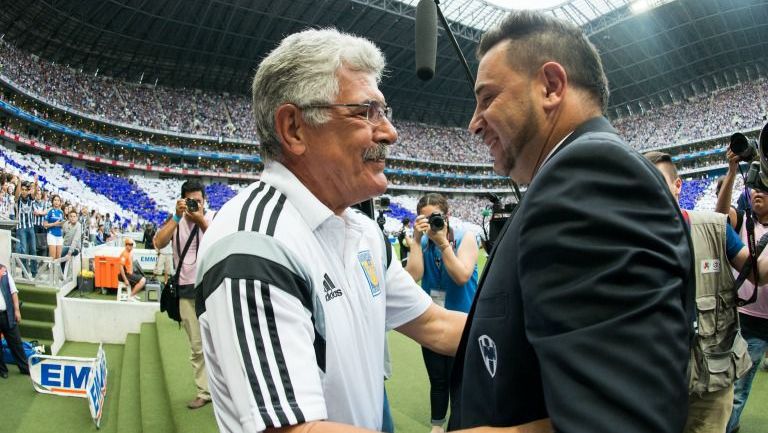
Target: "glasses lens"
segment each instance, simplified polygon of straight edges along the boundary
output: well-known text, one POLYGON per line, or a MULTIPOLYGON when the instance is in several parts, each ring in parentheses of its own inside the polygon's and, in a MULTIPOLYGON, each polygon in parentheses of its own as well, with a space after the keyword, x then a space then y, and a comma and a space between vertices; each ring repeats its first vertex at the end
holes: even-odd
POLYGON ((373 123, 377 123, 381 122, 384 117, 391 120, 391 109, 387 106, 378 101, 375 100, 368 103, 368 107, 367 114, 368 120, 373 123))

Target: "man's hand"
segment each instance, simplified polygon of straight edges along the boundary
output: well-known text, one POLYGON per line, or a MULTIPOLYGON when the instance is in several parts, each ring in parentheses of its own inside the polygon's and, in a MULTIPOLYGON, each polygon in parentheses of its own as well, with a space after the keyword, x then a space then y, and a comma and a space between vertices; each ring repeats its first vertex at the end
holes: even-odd
POLYGON ((21 323, 22 319, 21 314, 19 309, 16 309, 15 312, 14 317, 15 315, 15 320, 17 323, 21 323))
POLYGON ((728 171, 731 172, 736 173, 738 170, 739 164, 741 160, 739 156, 733 152, 729 148, 726 153, 726 154, 728 161, 728 171))
POLYGON ((175 213, 179 218, 183 217, 184 214, 187 210, 186 200, 182 198, 183 199, 178 199, 176 203, 175 213))
POLYGON ((186 211, 186 215, 195 225, 202 226, 205 220, 204 211, 201 205, 196 212, 192 212, 187 209, 186 211))

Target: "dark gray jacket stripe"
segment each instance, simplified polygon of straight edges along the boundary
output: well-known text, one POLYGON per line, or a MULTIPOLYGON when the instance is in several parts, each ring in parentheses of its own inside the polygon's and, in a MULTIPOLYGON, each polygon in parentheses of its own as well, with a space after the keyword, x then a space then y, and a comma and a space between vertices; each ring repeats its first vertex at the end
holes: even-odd
POLYGON ((240 231, 244 230, 248 213, 248 209, 250 208, 251 204, 258 194, 264 189, 265 185, 263 182, 260 182, 258 186, 251 193, 244 203, 240 213, 238 228, 239 232, 240 231))
MULTIPOLYGON (((288 419, 282 406, 280 400, 272 375, 266 352, 264 340, 261 333, 261 325, 259 321, 258 308, 256 303, 255 290, 255 284, 253 280, 245 280, 246 286, 245 290, 247 305, 252 332, 257 353, 260 362, 260 366, 267 388, 270 400, 281 426, 285 426, 289 424, 288 419)), ((269 287, 262 285, 261 292, 268 292, 269 287)), ((290 384, 290 378, 281 377, 282 382, 288 381, 290 384)), ((274 313, 271 318, 267 317, 265 321, 274 320, 274 313)), ((273 350, 277 351, 281 349, 273 345, 273 350)), ((249 350, 246 346, 240 350, 249 350)))
POLYGON ((298 299, 304 307, 311 313, 313 307, 310 288, 307 282, 300 276, 290 270, 284 265, 262 257, 246 254, 232 254, 214 265, 206 271, 196 291, 196 310, 198 317, 205 312, 205 301, 221 284, 225 278, 235 279, 256 280, 275 286, 298 299))
POLYGON ((264 216, 264 211, 269 201, 270 201, 277 191, 275 188, 270 186, 264 196, 260 199, 255 211, 253 220, 252 222, 251 231, 258 232, 260 231, 261 222, 264 216))
MULTIPOLYGON (((240 298, 240 285, 238 279, 232 279, 230 293, 234 314, 234 321, 242 358, 243 358, 246 371, 252 393, 260 410, 260 414, 267 427, 274 427, 271 417, 266 411, 262 411, 261 408, 265 408, 265 406, 261 391, 255 371, 253 367, 253 361, 248 346, 244 322, 242 316, 242 310, 240 298)), ((257 347, 261 338, 259 334, 255 332, 255 338, 257 347)))
MULTIPOLYGON (((262 288, 261 292, 262 296, 271 345, 272 346, 280 377, 285 393, 287 402, 293 411, 298 424, 306 421, 306 420, 296 400, 282 348, 277 329, 275 316, 271 301, 271 287, 266 283, 262 283, 262 288)), ((278 402, 272 402, 276 404, 281 404, 278 402)))
POLYGON ((274 234, 278 218, 284 206, 286 199, 285 195, 281 194, 275 207, 270 218, 266 231, 266 235, 270 236, 274 236, 274 234))

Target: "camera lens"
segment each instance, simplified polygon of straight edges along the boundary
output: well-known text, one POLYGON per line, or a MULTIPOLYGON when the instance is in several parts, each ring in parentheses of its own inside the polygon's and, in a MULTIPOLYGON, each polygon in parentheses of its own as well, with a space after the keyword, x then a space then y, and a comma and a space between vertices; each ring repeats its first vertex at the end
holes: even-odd
POLYGON ((756 155, 756 151, 754 147, 750 144, 748 139, 742 134, 737 132, 732 135, 730 139, 729 149, 735 154, 739 156, 740 160, 748 162, 754 159, 756 155))
POLYGON ((198 205, 197 201, 196 201, 192 199, 186 199, 186 203, 188 211, 191 212, 197 212, 199 208, 198 205))
POLYGON ((438 212, 433 212, 428 218, 428 222, 432 231, 437 231, 442 230, 445 226, 445 220, 442 214, 438 212))

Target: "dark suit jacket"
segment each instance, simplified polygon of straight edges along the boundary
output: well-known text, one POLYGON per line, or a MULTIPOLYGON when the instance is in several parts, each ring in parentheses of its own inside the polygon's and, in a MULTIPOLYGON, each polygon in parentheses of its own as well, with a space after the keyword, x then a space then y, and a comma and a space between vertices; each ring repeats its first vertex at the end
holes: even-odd
POLYGON ((456 358, 452 389, 453 399, 451 429, 484 425, 513 426, 549 416, 557 432, 680 433, 687 415, 690 297, 693 293, 692 257, 690 239, 680 213, 661 175, 651 163, 623 143, 606 119, 599 117, 580 125, 537 174, 498 241, 484 272, 456 358))

